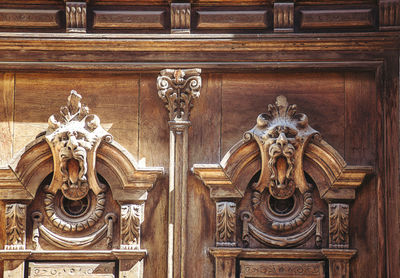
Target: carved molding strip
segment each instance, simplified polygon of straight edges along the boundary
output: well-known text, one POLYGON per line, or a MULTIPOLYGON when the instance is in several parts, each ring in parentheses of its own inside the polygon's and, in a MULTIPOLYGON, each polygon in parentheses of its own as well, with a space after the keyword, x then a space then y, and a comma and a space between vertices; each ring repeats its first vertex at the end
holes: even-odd
POLYGON ((384 29, 382 30, 389 29, 387 30, 394 29, 400 29, 400 1, 398 0, 380 0, 379 3, 379 19, 380 29, 384 29))
POLYGON ((180 69, 176 70, 172 69, 163 69, 157 79, 158 96, 164 101, 165 105, 169 112, 170 121, 188 121, 190 116, 190 111, 193 106, 193 99, 198 98, 200 94, 200 90, 202 84, 200 75, 201 71, 200 69, 180 69))
POLYGON ((66 2, 66 31, 69 32, 77 32, 84 33, 86 32, 87 24, 87 4, 84 2, 66 2))
POLYGON ((191 23, 191 4, 189 3, 171 3, 170 5, 171 21, 171 33, 190 33, 191 23))
POLYGON ((142 220, 142 209, 143 211, 142 205, 129 204, 131 205, 122 205, 121 208, 121 249, 140 249, 140 227, 142 220))
POLYGON ((329 248, 349 248, 349 204, 331 203, 329 206, 329 248))
POLYGON ((6 217, 6 241, 5 250, 16 250, 25 249, 26 237, 26 204, 7 204, 6 207, 5 217, 6 217))
POLYGON ((0 9, 0 27, 25 28, 55 28, 60 27, 60 10, 42 10, 20 9, 0 9))
POLYGON ((94 10, 93 13, 94 17, 93 22, 93 29, 165 29, 165 16, 166 12, 161 10, 151 11, 112 11, 94 10))
POLYGON ((294 3, 279 3, 275 2, 274 5, 274 32, 293 32, 294 30, 294 3))
POLYGON ((217 202, 216 219, 217 223, 216 232, 216 246, 236 246, 236 204, 232 202, 217 202))
POLYGON ((324 262, 322 261, 313 262, 289 261, 257 261, 241 260, 240 265, 241 273, 240 271, 241 278, 254 278, 259 277, 265 278, 294 277, 321 278, 325 277, 324 262))

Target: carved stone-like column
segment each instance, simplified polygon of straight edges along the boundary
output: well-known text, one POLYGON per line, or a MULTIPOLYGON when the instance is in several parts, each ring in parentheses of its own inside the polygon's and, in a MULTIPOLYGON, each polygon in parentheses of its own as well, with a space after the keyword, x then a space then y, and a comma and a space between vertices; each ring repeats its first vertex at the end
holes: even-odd
POLYGON ((191 4, 189 3, 171 3, 170 5, 171 21, 171 33, 190 33, 191 11, 191 4))
POLYGON ((66 30, 67 32, 78 33, 86 33, 87 23, 87 4, 85 0, 81 1, 71 1, 65 0, 66 4, 65 10, 66 12, 66 30))
POLYGON ((184 265, 187 236, 186 228, 187 194, 188 149, 188 128, 190 124, 190 111, 193 105, 192 101, 200 95, 201 84, 200 69, 175 70, 171 69, 165 69, 160 72, 157 81, 158 93, 160 97, 164 102, 169 112, 170 142, 169 183, 169 217, 168 240, 168 277, 184 277, 184 265))

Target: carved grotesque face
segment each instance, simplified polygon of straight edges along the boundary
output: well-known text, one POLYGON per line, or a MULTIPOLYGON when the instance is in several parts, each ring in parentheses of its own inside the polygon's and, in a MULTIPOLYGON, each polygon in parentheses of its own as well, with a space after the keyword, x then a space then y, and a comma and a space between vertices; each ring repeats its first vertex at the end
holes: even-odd
POLYGON ((54 173, 52 182, 48 190, 54 194, 60 188, 65 197, 72 200, 78 200, 86 196, 90 188, 97 193, 101 191, 96 178, 95 170, 95 164, 96 150, 102 139, 111 140, 111 136, 100 126, 100 120, 96 115, 88 114, 88 108, 80 104, 81 96, 74 91, 71 91, 67 106, 61 107, 60 114, 51 116, 48 121, 49 125, 46 135, 46 139, 52 149, 54 164, 54 173))
POLYGON ((308 119, 306 115, 300 113, 296 113, 296 106, 288 104, 285 97, 278 96, 275 105, 268 105, 268 113, 258 115, 256 126, 251 130, 245 134, 247 140, 255 139, 259 146, 261 155, 262 165, 260 179, 254 187, 257 191, 262 192, 267 186, 272 196, 279 199, 285 199, 290 197, 294 194, 296 187, 302 192, 307 191, 307 185, 302 170, 302 161, 304 148, 311 135, 317 133, 308 124, 308 119))
POLYGON ((265 143, 268 147, 269 160, 268 165, 270 172, 270 176, 271 180, 270 185, 271 188, 278 188, 282 190, 286 188, 291 191, 295 188, 292 186, 287 186, 292 182, 294 167, 296 146, 298 146, 297 138, 298 130, 292 127, 279 125, 273 127, 266 132, 267 137, 265 143))
POLYGON ((88 153, 91 152, 94 144, 97 140, 97 136, 92 133, 90 133, 86 126, 82 126, 81 123, 74 123, 54 131, 52 142, 54 149, 58 154, 60 168, 62 175, 62 185, 61 187, 62 191, 72 199, 78 199, 86 195, 89 188, 87 182, 88 160, 88 153))

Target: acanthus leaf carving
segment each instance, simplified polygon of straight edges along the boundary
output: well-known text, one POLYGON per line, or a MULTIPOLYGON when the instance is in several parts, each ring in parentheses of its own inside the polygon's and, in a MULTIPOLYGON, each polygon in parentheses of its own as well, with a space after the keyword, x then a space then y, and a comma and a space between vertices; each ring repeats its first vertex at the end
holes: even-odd
POLYGON ((6 214, 5 212, 6 219, 6 242, 5 249, 12 250, 25 249, 26 225, 26 204, 20 204, 14 203, 16 204, 6 204, 6 214))
POLYGON ((202 85, 200 73, 201 73, 201 69, 188 69, 184 70, 180 69, 176 70, 172 69, 163 69, 157 79, 158 96, 164 101, 165 105, 169 112, 170 121, 188 121, 190 116, 190 111, 193 106, 193 99, 198 98, 200 94, 201 85, 202 85))
POLYGON ((97 149, 102 140, 111 141, 113 137, 101 127, 99 118, 93 114, 89 114, 89 110, 87 106, 81 104, 81 97, 76 91, 72 90, 68 99, 67 106, 61 107, 59 114, 55 114, 49 117, 48 126, 45 137, 51 149, 53 155, 54 169, 54 173, 52 181, 48 188, 49 192, 55 194, 59 188, 66 198, 73 200, 80 200, 88 194, 89 189, 92 189, 95 194, 98 194, 104 190, 99 183, 95 172, 96 154, 97 149))
POLYGON ((330 248, 349 248, 349 237, 348 233, 349 225, 349 204, 341 204, 335 203, 333 204, 329 204, 329 222, 330 248))
POLYGON ((121 249, 138 249, 139 247, 140 232, 141 218, 141 206, 139 205, 129 204, 131 205, 122 205, 121 208, 121 249))
POLYGON ((216 246, 236 246, 235 240, 236 218, 236 204, 232 202, 217 202, 217 212, 216 216, 217 224, 217 241, 216 246))
POLYGON ((274 198, 281 199, 286 199, 292 196, 297 187, 301 193, 305 193, 309 188, 304 176, 303 167, 303 156, 305 147, 312 136, 318 132, 308 125, 308 118, 305 114, 297 113, 296 105, 289 105, 285 96, 278 96, 274 105, 268 105, 268 112, 258 116, 256 125, 244 135, 245 140, 255 140, 260 148, 262 166, 261 174, 259 180, 254 184, 253 188, 259 192, 263 192, 265 188, 269 188, 270 193, 274 198))

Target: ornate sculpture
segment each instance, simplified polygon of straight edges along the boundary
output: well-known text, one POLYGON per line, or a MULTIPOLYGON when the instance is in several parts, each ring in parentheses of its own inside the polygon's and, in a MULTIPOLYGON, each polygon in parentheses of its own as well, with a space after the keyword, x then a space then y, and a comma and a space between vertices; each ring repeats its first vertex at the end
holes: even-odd
POLYGON ((308 117, 304 114, 296 113, 296 105, 289 105, 285 96, 278 96, 274 105, 268 105, 268 113, 258 115, 256 127, 245 133, 245 140, 255 139, 259 146, 261 155, 262 165, 260 178, 253 188, 259 192, 263 192, 265 188, 269 188, 270 193, 274 198, 281 199, 286 199, 292 196, 297 187, 303 194, 309 189, 303 173, 303 157, 304 149, 312 135, 318 133, 308 125, 308 117))
POLYGON ((139 248, 140 229, 141 219, 140 220, 141 214, 141 209, 140 205, 130 204, 132 205, 122 205, 121 208, 121 249, 132 249, 139 248))
POLYGON ((103 139, 111 142, 112 138, 100 125, 100 120, 96 115, 90 114, 88 107, 81 104, 81 97, 76 91, 72 90, 68 100, 67 106, 61 107, 59 114, 55 114, 50 117, 48 121, 49 126, 45 137, 52 151, 54 164, 54 172, 53 179, 48 189, 51 193, 55 194, 59 188, 66 198, 73 200, 79 200, 86 196, 90 187, 96 195, 102 191, 97 179, 95 172, 96 150, 103 139))
POLYGON ((192 100, 199 97, 200 93, 201 85, 200 69, 194 69, 180 70, 166 69, 161 71, 157 79, 157 85, 159 97, 164 101, 165 105, 169 112, 170 120, 173 121, 188 121, 191 108, 193 107, 192 100))
POLYGON ((7 233, 5 249, 12 250, 25 249, 26 225, 26 204, 15 204, 6 204, 6 214, 5 212, 6 219, 6 235, 7 233))

